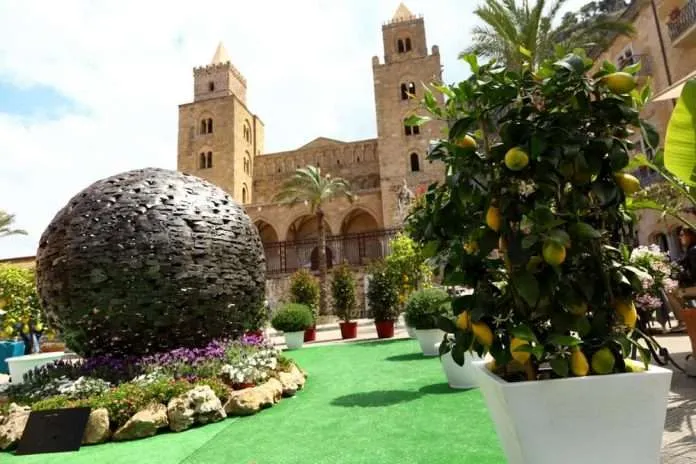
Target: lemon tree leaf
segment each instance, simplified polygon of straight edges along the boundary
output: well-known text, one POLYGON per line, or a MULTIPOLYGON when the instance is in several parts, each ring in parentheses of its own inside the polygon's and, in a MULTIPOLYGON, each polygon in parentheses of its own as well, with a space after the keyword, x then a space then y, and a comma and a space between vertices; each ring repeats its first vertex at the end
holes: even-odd
POLYGON ((555 358, 557 359, 552 359, 549 363, 552 369, 555 373, 561 377, 567 377, 569 372, 569 367, 567 359, 555 358))

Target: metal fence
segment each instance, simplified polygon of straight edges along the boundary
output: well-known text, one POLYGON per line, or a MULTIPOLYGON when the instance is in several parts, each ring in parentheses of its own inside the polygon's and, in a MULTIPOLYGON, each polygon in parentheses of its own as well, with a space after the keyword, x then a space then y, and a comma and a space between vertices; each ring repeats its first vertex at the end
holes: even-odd
MULTIPOLYGON (((401 229, 386 229, 372 232, 333 236, 327 237, 326 244, 327 263, 329 268, 336 264, 343 263, 359 266, 366 265, 374 260, 382 258, 389 254, 389 242, 401 229)), ((316 238, 306 240, 265 243, 264 248, 266 259, 267 274, 279 274, 290 273, 302 268, 317 270, 319 262, 319 250, 316 238)))

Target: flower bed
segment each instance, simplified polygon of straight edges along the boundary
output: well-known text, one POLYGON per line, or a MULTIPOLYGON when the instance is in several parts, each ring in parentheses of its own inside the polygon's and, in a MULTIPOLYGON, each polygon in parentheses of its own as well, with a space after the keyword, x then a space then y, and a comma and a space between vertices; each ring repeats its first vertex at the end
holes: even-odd
POLYGON ((291 396, 304 385, 305 376, 293 363, 260 337, 249 336, 237 341, 214 341, 202 348, 192 349, 182 348, 145 357, 124 357, 102 356, 76 361, 57 361, 26 374, 24 384, 5 387, 6 402, 0 405, 0 449, 12 449, 20 438, 30 411, 85 406, 93 408, 82 443, 89 444, 110 440, 126 440, 152 436, 162 428, 179 432, 194 425, 218 421, 230 415, 248 415, 275 404, 284 396, 291 396))

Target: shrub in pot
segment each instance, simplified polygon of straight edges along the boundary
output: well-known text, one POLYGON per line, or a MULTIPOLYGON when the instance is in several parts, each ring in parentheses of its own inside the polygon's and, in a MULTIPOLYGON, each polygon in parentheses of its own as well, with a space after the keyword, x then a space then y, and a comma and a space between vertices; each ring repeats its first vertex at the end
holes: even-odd
POLYGON ((287 348, 292 349, 302 348, 304 340, 304 331, 312 325, 313 321, 312 311, 305 305, 294 303, 288 303, 280 308, 273 317, 271 323, 272 327, 276 330, 284 332, 287 348))
POLYGON ((476 368, 475 364, 483 362, 483 358, 473 351, 466 351, 464 354, 464 361, 461 365, 455 361, 451 351, 455 341, 453 334, 446 334, 442 343, 438 344, 438 350, 442 367, 450 387, 454 389, 470 389, 478 386, 476 368))
POLYGON ((438 328, 438 323, 439 317, 446 315, 450 311, 449 300, 449 295, 442 289, 434 287, 416 291, 410 295, 405 307, 405 320, 407 325, 415 328, 416 336, 418 340, 422 351, 425 356, 438 356, 438 345, 443 339, 444 332, 438 328))
POLYGON ((290 290, 290 300, 291 302, 305 305, 311 309, 313 321, 311 325, 305 332, 304 342, 314 341, 316 338, 316 321, 320 296, 320 285, 318 280, 308 269, 300 269, 293 274, 291 278, 290 290))
POLYGON ((391 338, 394 334, 394 323, 398 316, 398 292, 396 282, 386 266, 383 262, 379 262, 372 265, 370 269, 370 276, 368 281, 367 296, 369 307, 375 322, 378 338, 391 338))
POLYGON ((356 284, 354 276, 349 266, 345 264, 342 264, 333 269, 332 275, 331 290, 335 314, 343 321, 339 323, 343 339, 352 339, 357 337, 357 322, 352 320, 355 314, 356 302, 356 284))
MULTIPOLYGON (((513 71, 492 63, 480 65, 474 56, 467 57, 473 76, 457 85, 437 88, 450 100, 443 108, 431 94, 424 99, 431 117, 447 120, 449 136, 432 147, 428 157, 446 164, 446 182, 429 187, 424 203, 412 212, 408 229, 442 267, 444 284, 470 286, 475 292, 452 299, 455 320, 441 319, 441 327, 454 336, 452 357, 463 365, 465 352, 490 353, 495 361, 478 369, 478 380, 510 463, 658 463, 671 372, 650 364, 644 335, 635 329, 637 314, 633 299, 646 275, 643 269, 631 265, 626 244, 633 241, 631 217, 626 210, 626 198, 640 188, 639 181, 625 171, 636 135, 645 135, 648 146, 656 146, 656 130, 639 118, 639 105, 649 99, 649 90, 634 91, 636 66, 620 71, 606 62, 598 73, 590 77, 591 61, 575 53, 535 68, 527 64, 513 71), (636 349, 644 362, 636 363, 626 358, 636 349)), ((412 117, 408 124, 420 124, 426 118, 412 117)))
MULTIPOLYGON (((36 289, 35 274, 33 270, 11 265, 0 265, 0 327, 5 337, 12 338, 18 337, 24 342, 24 355, 40 352, 40 340, 45 331, 44 316, 36 289)), ((11 351, 16 352, 18 345, 15 345, 11 351)))

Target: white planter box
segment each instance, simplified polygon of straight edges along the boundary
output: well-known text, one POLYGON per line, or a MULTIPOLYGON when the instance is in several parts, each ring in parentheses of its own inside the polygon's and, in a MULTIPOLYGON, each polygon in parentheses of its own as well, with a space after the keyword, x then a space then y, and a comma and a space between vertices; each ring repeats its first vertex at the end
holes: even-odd
POLYGON ((416 335, 422 351, 425 356, 439 356, 438 345, 443 341, 444 332, 439 329, 426 329, 428 330, 415 329, 416 335))
POLYGON ((286 343, 287 348, 291 350, 298 349, 302 347, 304 342, 304 337, 305 331, 301 331, 299 332, 285 332, 284 335, 286 343))
POLYGON ((405 326, 409 337, 412 339, 416 339, 416 329, 410 326, 407 325, 405 326))
POLYGON ((474 365, 476 363, 483 362, 482 358, 476 353, 465 352, 465 361, 464 365, 460 366, 453 359, 450 351, 440 357, 441 364, 445 373, 449 386, 454 389, 469 389, 478 387, 477 375, 477 371, 474 365))
POLYGON ((509 464, 585 464, 589 463, 634 464, 656 464, 660 462, 660 451, 672 371, 652 365, 647 372, 546 380, 542 381, 509 383, 496 376, 481 363, 476 365, 480 389, 484 396, 509 464))
POLYGON ((7 358, 6 361, 8 365, 12 384, 18 384, 23 383, 23 377, 25 373, 42 366, 51 363, 56 360, 60 359, 66 354, 63 352, 51 352, 47 353, 41 353, 7 358))

